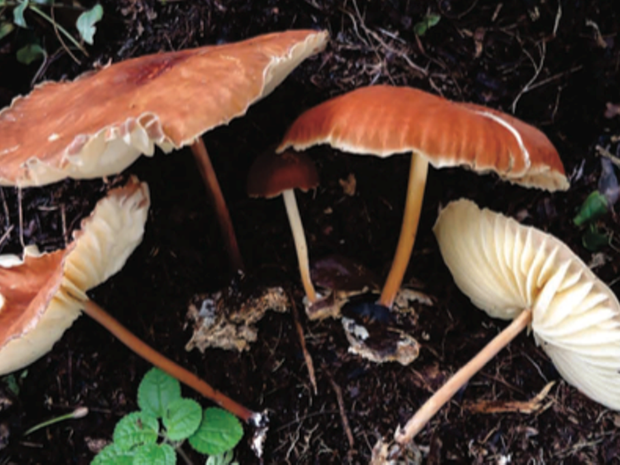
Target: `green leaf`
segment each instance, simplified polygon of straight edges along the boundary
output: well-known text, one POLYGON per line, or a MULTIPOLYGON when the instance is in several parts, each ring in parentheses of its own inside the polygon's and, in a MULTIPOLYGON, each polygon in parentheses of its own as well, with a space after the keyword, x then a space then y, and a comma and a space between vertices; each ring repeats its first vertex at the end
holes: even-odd
POLYGON ((231 450, 221 454, 208 456, 210 457, 206 460, 206 465, 238 465, 238 462, 232 462, 234 457, 233 451, 231 450))
POLYGON ((595 252, 606 246, 610 245, 610 237, 607 235, 600 232, 595 226, 591 224, 587 231, 583 234, 582 238, 582 242, 585 248, 591 252, 595 252))
POLYGON ((415 34, 418 36, 424 36, 427 30, 427 24, 423 21, 422 21, 415 24, 413 29, 415 34))
POLYGON ((437 14, 435 14, 429 13, 425 18, 427 25, 429 29, 435 26, 440 22, 441 16, 437 14))
POLYGON ((133 463, 135 452, 133 451, 124 451, 116 444, 112 443, 104 448, 96 455, 90 465, 132 465, 133 463))
POLYGON ((608 212, 608 202, 606 197, 597 190, 591 193, 585 200, 576 216, 574 217, 573 221, 576 226, 580 226, 589 222, 594 221, 608 212))
POLYGON ((0 24, 0 40, 5 37, 9 34, 14 30, 14 25, 8 22, 3 22, 1 23, 0 24))
POLYGON ((24 17, 24 12, 28 5, 28 0, 22 0, 13 10, 13 20, 14 24, 20 27, 24 28, 28 27, 24 17))
POLYGON ((230 413, 220 408, 209 408, 205 410, 202 421, 199 428, 193 435, 189 437, 189 443, 195 450, 203 454, 214 455, 220 454, 235 447, 238 443, 243 435, 243 429, 238 419, 230 413))
POLYGON ((77 19, 76 26, 81 37, 87 44, 93 45, 93 38, 96 31, 95 24, 101 20, 103 16, 103 7, 99 4, 97 4, 89 10, 83 12, 77 19))
POLYGON ((173 401, 181 398, 181 387, 178 381, 159 369, 154 368, 147 372, 139 386, 138 393, 138 405, 143 411, 152 413, 155 417, 160 418, 164 416, 167 406, 173 401))
POLYGON ((26 65, 29 65, 35 61, 43 58, 47 55, 45 50, 37 43, 30 43, 19 49, 16 53, 16 57, 19 62, 26 65))
POLYGON ((133 461, 133 465, 176 465, 176 454, 173 448, 167 444, 149 444, 139 447, 137 450, 133 461))
POLYGON ((159 424, 156 418, 151 414, 144 412, 134 412, 127 415, 118 422, 114 430, 113 437, 114 443, 122 450, 126 451, 140 445, 155 443, 157 440, 159 428, 159 424))
POLYGON ((170 403, 162 419, 166 430, 166 434, 167 438, 173 441, 178 441, 186 439, 193 434, 197 430, 201 423, 202 417, 202 409, 198 403, 190 399, 178 399, 170 403))

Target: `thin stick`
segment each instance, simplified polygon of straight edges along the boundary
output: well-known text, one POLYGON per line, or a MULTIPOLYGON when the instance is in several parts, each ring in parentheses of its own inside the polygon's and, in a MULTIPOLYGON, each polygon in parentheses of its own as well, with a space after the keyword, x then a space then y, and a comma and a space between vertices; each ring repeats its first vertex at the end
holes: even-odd
POLYGON ((318 395, 318 389, 313 361, 313 360, 307 348, 306 342, 302 326, 300 321, 299 314, 294 298, 291 292, 287 292, 291 305, 294 322, 298 335, 310 381, 313 389, 314 395, 318 395))
POLYGON ((350 450, 354 449, 355 444, 354 439, 349 423, 345 408, 343 399, 342 390, 335 381, 330 374, 329 379, 331 384, 336 394, 341 419, 346 436, 349 443, 350 450))
POLYGON ((393 262, 379 301, 380 305, 391 308, 397 293, 402 283, 411 255, 415 242, 424 194, 428 170, 428 160, 414 152, 412 156, 404 215, 399 239, 393 262))
POLYGON ((152 348, 133 334, 103 309, 91 300, 83 301, 85 313, 103 326, 129 348, 149 362, 198 392, 248 423, 256 425, 262 417, 260 414, 253 412, 213 388, 194 374, 185 369, 152 348))
POLYGON ((212 164, 202 138, 198 137, 195 142, 191 145, 191 149, 206 187, 207 192, 214 205, 222 234, 225 242, 225 246, 233 272, 244 270, 244 266, 231 218, 212 164))
POLYGON ((433 394, 409 420, 403 429, 398 429, 395 433, 395 440, 402 448, 416 436, 441 407, 447 403, 460 388, 503 348, 519 334, 532 320, 532 313, 531 309, 526 309, 507 327, 490 342, 471 360, 448 380, 446 384, 433 394))
POLYGON ((282 193, 293 236, 297 254, 299 267, 301 278, 308 300, 312 303, 316 302, 318 298, 317 294, 311 280, 307 245, 303 226, 297 205, 294 189, 288 189, 282 193))

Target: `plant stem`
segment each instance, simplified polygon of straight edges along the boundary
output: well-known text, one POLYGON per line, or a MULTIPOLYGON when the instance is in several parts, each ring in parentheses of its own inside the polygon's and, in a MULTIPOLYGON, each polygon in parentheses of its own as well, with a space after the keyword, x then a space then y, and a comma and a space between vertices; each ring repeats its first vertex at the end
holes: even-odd
POLYGON ((103 326, 129 348, 149 362, 216 403, 244 421, 249 423, 261 418, 260 414, 251 411, 213 388, 194 374, 183 368, 154 349, 138 338, 103 309, 91 300, 82 302, 85 313, 103 326))
POLYGON ((56 417, 38 424, 32 427, 22 434, 26 436, 38 430, 54 424, 59 422, 71 419, 77 419, 82 418, 88 414, 88 409, 85 407, 80 407, 72 412, 56 417))
POLYGON ((417 435, 442 406, 449 401, 458 390, 490 360, 522 331, 532 320, 532 313, 531 309, 526 309, 508 326, 491 341, 472 359, 456 373, 437 391, 433 394, 409 420, 402 430, 398 429, 395 434, 395 440, 402 448, 417 435))
POLYGON ((39 15, 45 19, 51 24, 58 28, 59 31, 83 53, 87 56, 89 56, 85 48, 63 27, 59 24, 55 22, 53 18, 52 18, 41 10, 36 6, 29 4, 28 7, 30 10, 39 15))

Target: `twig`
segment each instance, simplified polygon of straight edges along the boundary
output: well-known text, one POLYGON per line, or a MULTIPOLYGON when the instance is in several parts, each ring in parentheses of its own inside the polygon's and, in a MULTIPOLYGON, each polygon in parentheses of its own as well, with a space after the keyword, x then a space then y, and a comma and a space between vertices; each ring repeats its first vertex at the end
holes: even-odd
POLYGON ((598 155, 610 159, 610 161, 618 167, 620 168, 620 158, 614 155, 607 149, 606 148, 599 145, 596 145, 595 149, 598 155))
POLYGON ((309 376, 313 389, 314 395, 318 395, 318 391, 313 361, 311 356, 307 348, 303 328, 300 322, 299 313, 293 296, 291 292, 287 292, 289 296, 289 300, 291 303, 292 312, 296 329, 304 357, 309 376))
POLYGON ((544 66, 544 62, 546 57, 546 42, 543 41, 539 46, 540 52, 540 60, 538 64, 535 61, 531 55, 524 48, 523 51, 528 57, 534 66, 535 72, 533 76, 526 84, 521 90, 514 100, 512 104, 512 113, 515 114, 517 105, 520 99, 525 93, 530 91, 532 86, 537 79, 544 66))
POLYGON ((20 243, 23 249, 25 246, 23 234, 23 220, 22 197, 22 189, 21 187, 17 187, 18 199, 18 215, 19 233, 20 243))
POLYGON ((428 75, 428 71, 420 66, 416 64, 402 51, 395 49, 382 40, 380 36, 375 32, 368 28, 361 19, 361 16, 357 5, 357 1, 353 0, 353 4, 357 14, 360 19, 360 25, 367 35, 371 36, 382 46, 388 51, 400 57, 412 68, 420 73, 425 77, 428 75))
POLYGON ((55 7, 52 2, 50 9, 51 16, 52 20, 52 23, 56 36, 63 48, 75 62, 79 65, 81 65, 81 61, 73 54, 62 38, 62 36, 59 32, 57 23, 55 20, 55 7))
POLYGON ((11 232, 14 228, 14 225, 9 225, 9 226, 7 229, 0 238, 0 247, 4 243, 9 236, 11 232))
POLYGON ((5 222, 7 229, 10 225, 10 214, 6 200, 5 194, 4 193, 4 189, 0 187, 0 196, 2 200, 3 208, 5 216, 5 222))
POLYGON ((29 9, 42 17, 57 27, 59 31, 81 51, 88 57, 89 55, 85 48, 63 27, 59 24, 55 24, 54 19, 45 13, 37 7, 29 3, 29 9))
POLYGON ((344 406, 344 402, 341 389, 336 383, 333 378, 329 374, 329 379, 332 386, 336 394, 340 414, 344 429, 349 443, 350 449, 354 449, 354 439, 348 420, 344 406))

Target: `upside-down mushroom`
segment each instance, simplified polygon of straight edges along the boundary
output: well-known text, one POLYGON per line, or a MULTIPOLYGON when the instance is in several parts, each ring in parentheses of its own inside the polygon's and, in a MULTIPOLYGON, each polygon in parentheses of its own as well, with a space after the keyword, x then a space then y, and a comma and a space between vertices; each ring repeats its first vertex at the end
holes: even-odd
POLYGON ((301 61, 324 48, 328 37, 326 32, 301 30, 262 35, 242 42, 149 55, 106 66, 102 70, 86 73, 71 82, 47 82, 37 86, 28 96, 15 98, 10 107, 0 110, 0 185, 39 186, 67 178, 95 178, 118 173, 130 165, 142 154, 152 156, 156 145, 166 152, 190 145, 208 192, 213 200, 233 271, 244 268, 228 210, 201 135, 246 113, 250 105, 271 93, 301 61))
POLYGON ((569 186, 562 163, 555 148, 541 131, 511 116, 480 105, 454 102, 413 88, 380 85, 358 89, 327 101, 303 113, 291 126, 279 147, 278 152, 290 147, 301 151, 318 144, 328 144, 337 149, 354 154, 367 154, 383 157, 412 151, 411 165, 405 210, 398 244, 393 262, 379 301, 384 306, 391 307, 404 277, 415 241, 424 193, 429 163, 437 168, 463 166, 482 173, 493 171, 503 179, 527 187, 535 187, 548 190, 566 190, 569 186))
POLYGON ((307 245, 304 231, 296 200, 294 189, 305 191, 316 188, 319 184, 319 176, 315 164, 307 155, 290 151, 278 154, 269 149, 256 159, 250 169, 247 182, 247 191, 249 196, 256 197, 271 198, 282 195, 294 240, 302 282, 310 306, 319 299, 311 279, 307 245))
POLYGON ((88 298, 86 291, 105 281, 121 269, 130 255, 142 240, 149 204, 148 186, 133 177, 126 186, 112 190, 99 202, 90 217, 83 220, 79 231, 74 232, 73 241, 64 249, 41 255, 31 248, 25 250, 23 260, 11 255, 0 256, 0 376, 28 365, 47 353, 83 310, 139 355, 243 419, 255 423, 261 421, 261 416, 252 412, 218 392, 195 375, 165 357, 136 337, 100 307, 88 298))
POLYGON ((515 320, 490 342, 478 355, 462 368, 418 410, 403 429, 395 434, 396 442, 403 446, 413 438, 442 406, 480 369, 518 334, 530 324, 536 342, 549 356, 564 379, 592 399, 614 410, 620 410, 620 303, 615 295, 568 246, 556 238, 533 227, 524 226, 512 219, 486 209, 480 210, 475 203, 464 199, 451 203, 441 212, 434 229, 443 258, 460 290, 470 298, 472 303, 493 317, 515 320))

